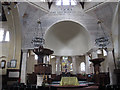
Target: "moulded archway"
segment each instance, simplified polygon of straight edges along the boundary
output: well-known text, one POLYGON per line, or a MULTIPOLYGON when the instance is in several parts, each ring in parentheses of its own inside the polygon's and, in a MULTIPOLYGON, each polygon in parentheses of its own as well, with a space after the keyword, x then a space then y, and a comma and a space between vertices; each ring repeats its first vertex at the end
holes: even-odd
POLYGON ((90 40, 89 34, 87 30, 85 30, 85 28, 81 25, 75 22, 71 21, 63 21, 59 22, 51 26, 47 31, 45 35, 45 47, 47 47, 53 50, 54 50, 54 55, 61 56, 70 56, 79 55, 83 54, 87 52, 89 48, 90 40))

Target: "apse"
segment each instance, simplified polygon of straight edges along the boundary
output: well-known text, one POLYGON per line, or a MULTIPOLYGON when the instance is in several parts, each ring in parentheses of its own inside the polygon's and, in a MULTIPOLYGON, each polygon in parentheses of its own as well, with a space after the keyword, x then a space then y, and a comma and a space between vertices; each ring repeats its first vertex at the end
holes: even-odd
POLYGON ((90 40, 90 39, 88 31, 81 25, 75 22, 71 21, 63 21, 56 23, 49 28, 45 34, 45 47, 47 47, 53 50, 54 51, 54 55, 61 56, 69 56, 80 55, 84 54, 88 51, 89 47, 88 48, 90 40))

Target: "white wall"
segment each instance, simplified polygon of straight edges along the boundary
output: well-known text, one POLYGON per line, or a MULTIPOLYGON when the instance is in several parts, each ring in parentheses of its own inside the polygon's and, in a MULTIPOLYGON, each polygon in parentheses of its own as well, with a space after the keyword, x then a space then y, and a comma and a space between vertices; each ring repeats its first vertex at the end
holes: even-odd
MULTIPOLYGON (((18 12, 16 7, 15 9, 13 4, 9 7, 11 7, 11 10, 9 15, 8 16, 7 9, 8 8, 3 8, 5 9, 5 13, 7 18, 7 21, 5 22, 0 22, 0 29, 1 27, 4 28, 6 31, 7 29, 10 33, 10 41, 8 42, 0 42, 0 50, 1 48, 0 53, 0 57, 2 56, 6 56, 6 58, 5 58, 0 59, 0 61, 3 59, 7 60, 5 61, 7 62, 5 63, 10 62, 11 59, 16 59, 17 60, 17 64, 16 68, 13 69, 19 69, 20 67, 20 63, 21 47, 21 32, 19 18, 18 12), (13 18, 12 16, 13 14, 13 18), (17 48, 14 48, 15 47, 17 48), (13 57, 14 55, 14 58, 13 57)), ((2 70, 3 73, 1 74, 6 74, 7 65, 6 63, 6 65, 5 69, 2 70)), ((12 69, 14 68, 9 68, 12 69)))

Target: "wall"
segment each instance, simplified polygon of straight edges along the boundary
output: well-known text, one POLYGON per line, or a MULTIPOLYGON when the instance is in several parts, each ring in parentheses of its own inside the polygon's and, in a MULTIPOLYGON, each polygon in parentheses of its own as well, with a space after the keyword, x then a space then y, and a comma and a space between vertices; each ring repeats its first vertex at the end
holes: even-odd
POLYGON ((112 33, 113 45, 115 56, 116 61, 117 60, 119 55, 119 42, 120 44, 119 40, 118 36, 119 38, 119 20, 118 19, 119 11, 118 11, 120 7, 119 3, 118 2, 116 8, 114 12, 112 24, 112 28, 110 29, 112 29, 112 33))
MULTIPOLYGON (((3 23, 0 22, 2 25, 0 25, 2 27, 6 29, 7 30, 9 30, 10 34, 10 39, 9 43, 5 42, 4 43, 0 43, 0 47, 2 51, 0 54, 0 57, 4 55, 4 56, 8 57, 6 58, 6 62, 10 62, 11 59, 15 59, 17 60, 17 64, 16 68, 7 68, 10 69, 20 69, 20 63, 21 49, 21 32, 19 18, 18 12, 16 7, 15 9, 13 4, 10 6, 11 8, 10 14, 7 14, 7 10, 6 9, 8 8, 5 8, 6 18, 7 16, 7 22, 3 22, 3 23)), ((6 74, 7 65, 6 64, 6 68, 1 71, 4 71, 3 75, 4 74, 6 74)))
POLYGON ((81 70, 80 66, 81 62, 85 62, 85 57, 83 56, 79 56, 77 57, 76 58, 76 73, 78 74, 83 73, 81 70))
POLYGON ((34 71, 34 65, 37 64, 37 60, 35 60, 34 55, 30 55, 27 60, 27 74, 32 74, 34 71))

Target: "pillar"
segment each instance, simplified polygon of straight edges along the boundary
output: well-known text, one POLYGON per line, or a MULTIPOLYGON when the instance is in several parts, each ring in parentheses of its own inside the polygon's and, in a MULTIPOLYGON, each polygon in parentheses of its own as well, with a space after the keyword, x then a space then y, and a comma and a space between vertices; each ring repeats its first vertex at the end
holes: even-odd
POLYGON ((85 72, 86 70, 86 74, 90 74, 90 60, 89 62, 90 59, 88 55, 85 55, 86 65, 85 70, 86 68, 85 72))
POLYGON ((47 56, 44 56, 43 61, 43 63, 48 64, 47 60, 47 56))
POLYGON ((27 55, 28 50, 22 50, 23 54, 22 56, 22 60, 21 73, 21 83, 27 84, 26 83, 26 71, 27 59, 28 53, 27 55))
POLYGON ((73 74, 76 74, 76 70, 77 72, 76 67, 76 60, 75 56, 72 56, 72 60, 73 66, 73 74))
MULTIPOLYGON (((92 59, 98 58, 97 49, 96 49, 91 52, 92 56, 92 59)), ((92 64, 91 67, 91 72, 94 73, 94 70, 93 63, 90 64, 92 64)))
POLYGON ((110 81, 110 85, 112 85, 116 84, 116 76, 114 72, 115 67, 113 57, 112 49, 110 49, 112 50, 108 49, 108 54, 106 59, 108 63, 109 71, 110 81))
POLYGON ((51 60, 52 70, 52 74, 56 74, 56 60, 54 59, 51 60))
POLYGON ((60 56, 56 56, 56 69, 57 67, 56 75, 60 75, 60 56))

